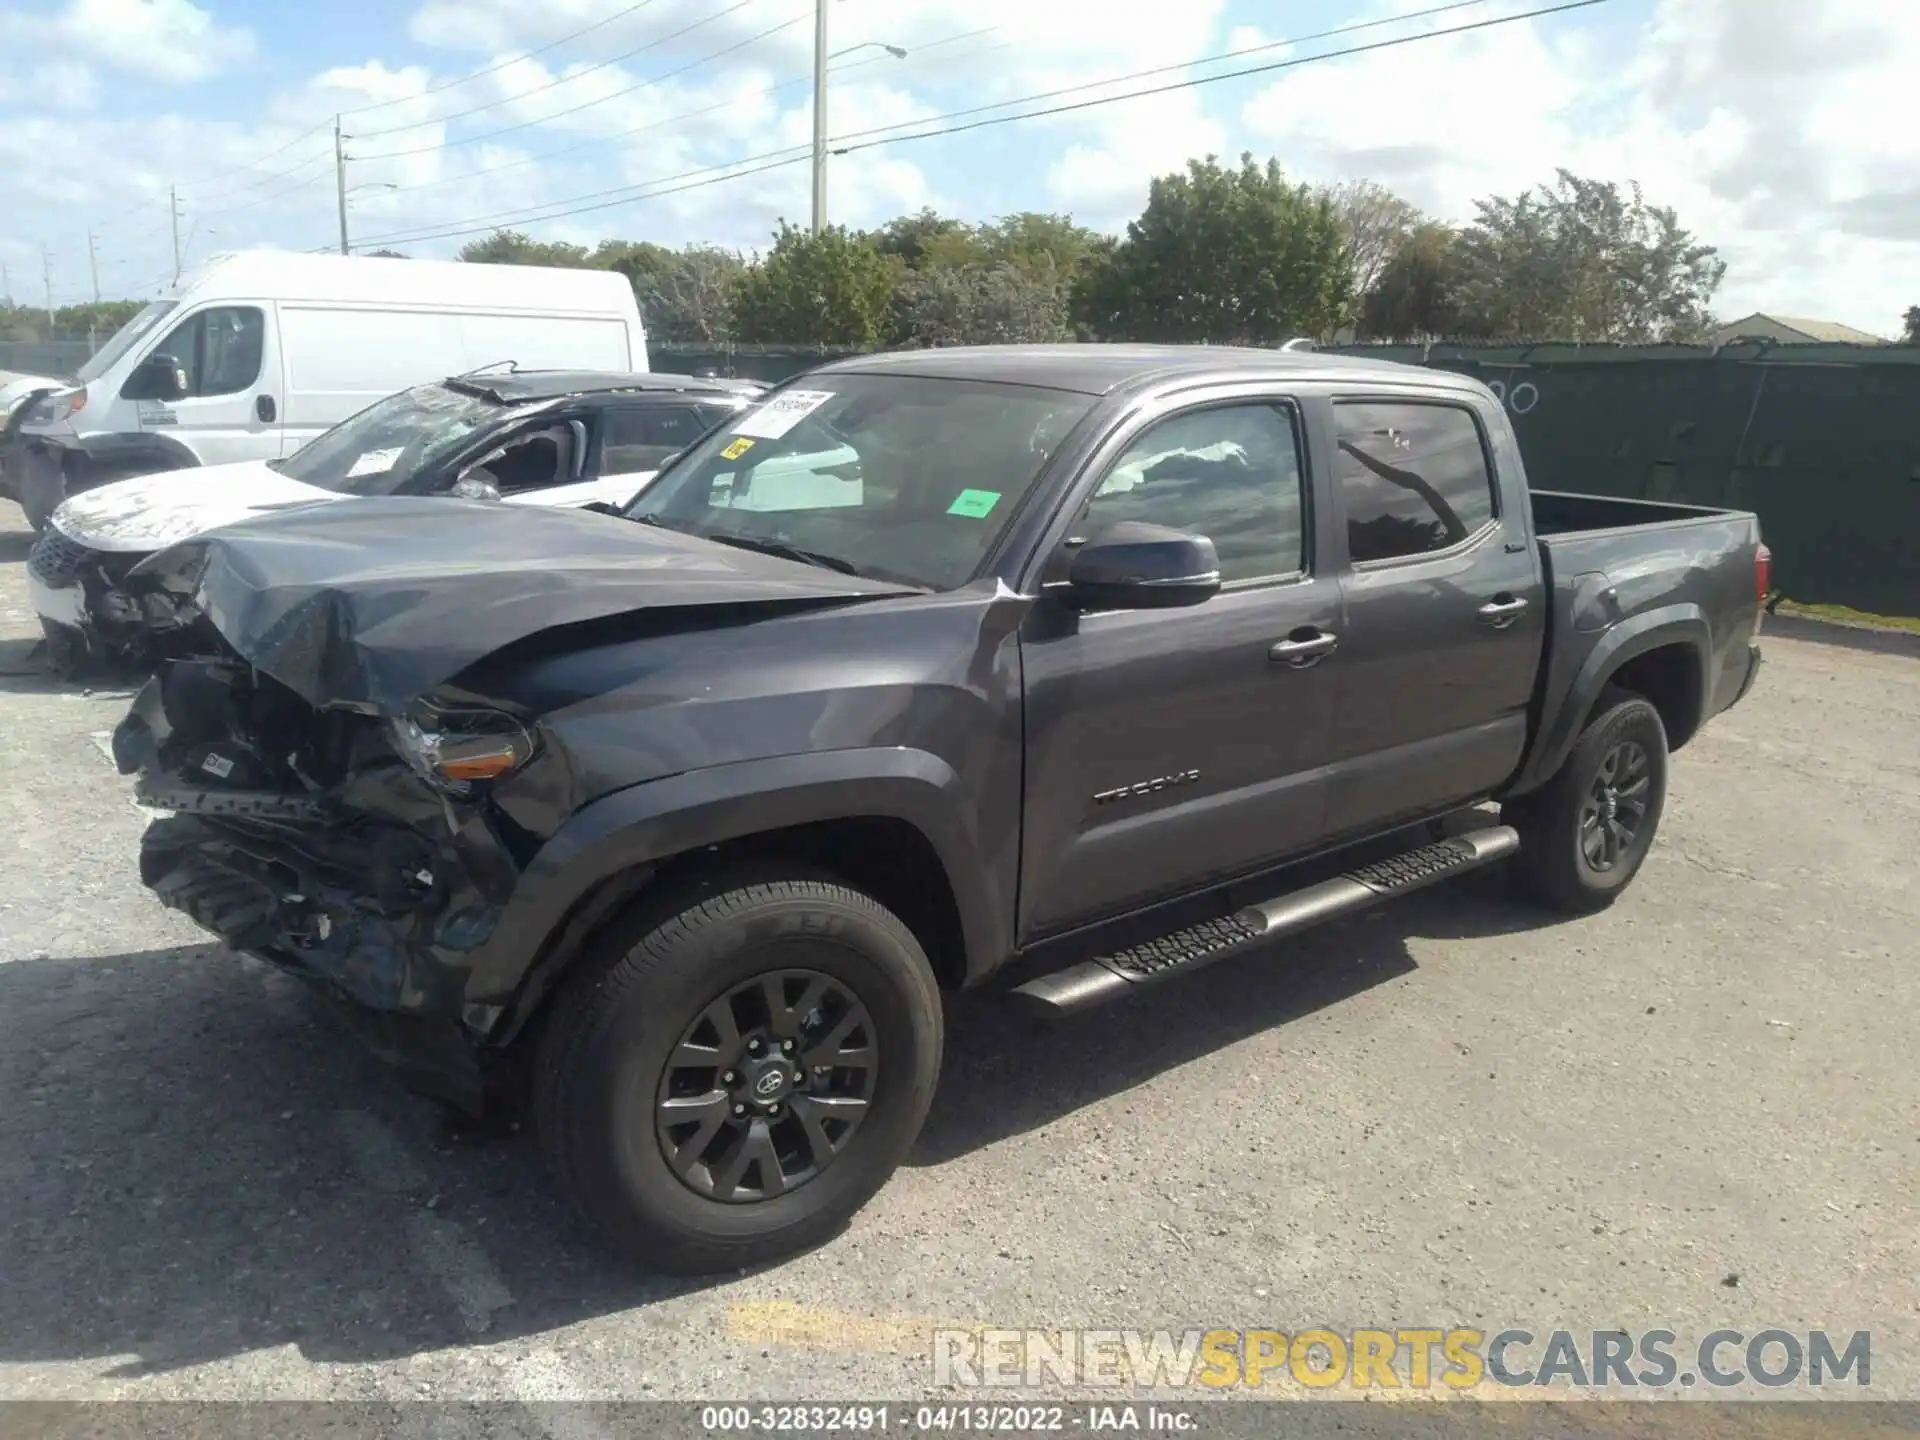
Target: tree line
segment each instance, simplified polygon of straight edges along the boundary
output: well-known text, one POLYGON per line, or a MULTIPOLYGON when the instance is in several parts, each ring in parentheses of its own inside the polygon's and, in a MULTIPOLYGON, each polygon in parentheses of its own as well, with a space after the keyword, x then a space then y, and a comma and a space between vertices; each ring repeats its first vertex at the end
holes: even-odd
POLYGON ((703 244, 671 249, 648 241, 608 240, 591 249, 500 230, 463 248, 466 261, 607 267, 629 276, 653 334, 663 341, 861 346, 1096 340, 1277 344, 1301 335, 1318 339, 1645 342, 1701 340, 1715 325, 1710 303, 1726 272, 1724 260, 1639 188, 1558 171, 1551 182, 1517 195, 1485 197, 1464 226, 1437 221, 1386 187, 1365 180, 1318 187, 1292 181, 1277 163, 1244 156, 1236 166, 1209 156, 1153 181, 1144 211, 1117 237, 1095 233, 1064 215, 1024 212, 979 225, 927 209, 864 232, 835 226, 818 235, 783 222, 758 258, 703 244))
MULTIPOLYGON (((1385 186, 1364 180, 1318 187, 1291 181, 1277 162, 1244 155, 1236 166, 1208 157, 1152 182, 1146 207, 1118 238, 1085 228, 1066 215, 1024 212, 979 224, 925 210, 865 231, 835 226, 818 235, 782 222, 765 253, 754 258, 712 244, 670 247, 643 240, 606 239, 591 248, 500 229, 462 248, 465 261, 611 269, 628 277, 655 339, 699 345, 738 342, 840 347, 1100 340, 1277 344, 1298 336, 1388 341, 1456 340, 1653 343, 1700 341, 1716 326, 1710 304, 1727 271, 1723 259, 1638 187, 1557 171, 1551 182, 1512 196, 1491 195, 1475 202, 1473 221, 1455 226, 1427 215, 1385 186)), ((54 318, 61 335, 109 334, 140 306, 138 300, 63 307, 54 318)), ((0 338, 29 339, 45 331, 42 309, 0 307, 0 338)), ((1904 314, 1905 343, 1920 345, 1920 305, 1904 314)))

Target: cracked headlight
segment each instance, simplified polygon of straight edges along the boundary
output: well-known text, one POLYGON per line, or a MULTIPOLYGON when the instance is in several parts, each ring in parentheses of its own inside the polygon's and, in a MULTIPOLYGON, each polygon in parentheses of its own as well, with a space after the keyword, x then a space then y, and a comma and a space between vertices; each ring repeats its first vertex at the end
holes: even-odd
POLYGON ((496 711, 440 711, 418 706, 413 712, 391 720, 387 729, 395 748, 412 770, 437 788, 457 794, 466 792, 474 783, 502 779, 530 761, 536 749, 533 738, 515 718, 496 711))

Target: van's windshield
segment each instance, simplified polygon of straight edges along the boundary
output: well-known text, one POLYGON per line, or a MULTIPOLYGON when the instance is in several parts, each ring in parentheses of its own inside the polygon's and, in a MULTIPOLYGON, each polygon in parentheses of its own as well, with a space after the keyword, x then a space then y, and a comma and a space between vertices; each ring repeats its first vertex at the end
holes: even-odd
POLYGON ((140 338, 155 328, 159 321, 178 306, 175 300, 152 301, 136 314, 78 369, 74 377, 81 384, 87 384, 109 371, 140 338))
POLYGON ((289 477, 320 488, 356 496, 400 494, 414 478, 456 451, 479 429, 512 417, 528 407, 511 407, 479 394, 432 382, 389 396, 318 436, 272 467, 289 477))

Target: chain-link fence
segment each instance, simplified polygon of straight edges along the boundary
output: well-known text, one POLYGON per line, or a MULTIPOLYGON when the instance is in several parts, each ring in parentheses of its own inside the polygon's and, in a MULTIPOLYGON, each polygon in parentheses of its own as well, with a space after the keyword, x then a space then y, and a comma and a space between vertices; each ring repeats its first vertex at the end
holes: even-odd
POLYGON ((86 338, 76 339, 17 340, 0 340, 0 372, 60 377, 72 375, 94 352, 97 346, 86 338))

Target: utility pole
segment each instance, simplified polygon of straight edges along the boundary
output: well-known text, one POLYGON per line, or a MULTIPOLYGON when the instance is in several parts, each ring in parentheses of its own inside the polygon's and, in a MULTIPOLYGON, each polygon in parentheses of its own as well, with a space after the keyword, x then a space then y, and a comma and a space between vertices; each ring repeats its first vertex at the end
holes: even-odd
POLYGON ((94 235, 89 226, 87 237, 89 262, 93 302, 97 306, 101 300, 94 235))
POLYGON ((46 295, 46 313, 49 330, 48 339, 52 338, 51 331, 55 323, 54 305, 51 272, 50 251, 43 245, 43 273, 46 295))
POLYGON ((350 254, 346 197, 347 191, 341 118, 337 113, 334 129, 336 168, 336 180, 340 253, 344 256, 350 254))
POLYGON ((176 187, 170 186, 169 192, 174 266, 174 280, 176 285, 180 277, 182 267, 179 225, 180 214, 176 187))
POLYGON ((830 0, 815 0, 816 10, 813 84, 812 215, 812 232, 817 235, 823 232, 827 222, 827 78, 828 52, 828 9, 830 0))
POLYGON ((5 308, 9 310, 13 309, 13 298, 11 290, 10 269, 4 262, 0 262, 0 294, 4 295, 5 308))

